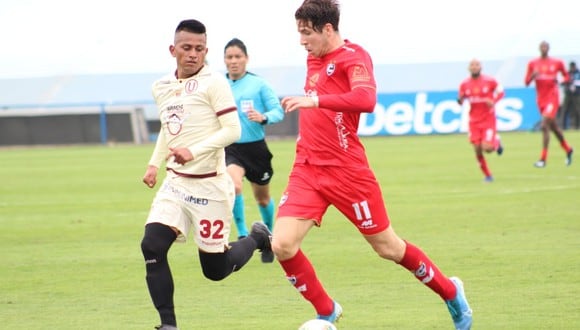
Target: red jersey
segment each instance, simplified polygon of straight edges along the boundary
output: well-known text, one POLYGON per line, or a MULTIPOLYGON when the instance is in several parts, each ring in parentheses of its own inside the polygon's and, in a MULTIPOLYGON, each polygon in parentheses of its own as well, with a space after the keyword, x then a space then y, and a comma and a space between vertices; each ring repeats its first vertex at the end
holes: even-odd
POLYGON ((495 120, 495 112, 494 105, 489 105, 487 100, 491 100, 494 104, 501 99, 504 95, 503 89, 493 77, 482 75, 476 78, 471 77, 466 79, 460 84, 459 91, 459 99, 463 100, 466 99, 470 102, 469 118, 471 123, 486 122, 486 121, 495 120))
POLYGON ((362 47, 345 40, 345 44, 334 51, 320 58, 309 55, 307 61, 307 73, 305 87, 306 95, 318 96, 319 102, 319 108, 301 109, 299 116, 299 130, 296 148, 296 163, 309 163, 315 165, 356 166, 368 166, 365 150, 357 134, 361 112, 372 112, 377 102, 375 81, 372 61, 369 55, 362 47))
POLYGON ((534 79, 537 96, 537 101, 541 109, 546 104, 554 100, 556 104, 559 104, 559 95, 558 72, 562 73, 563 82, 567 82, 569 78, 568 74, 565 68, 564 62, 558 59, 548 57, 544 58, 540 57, 533 60, 528 63, 525 81, 527 87, 534 79), (536 73, 535 77, 531 76, 536 73))

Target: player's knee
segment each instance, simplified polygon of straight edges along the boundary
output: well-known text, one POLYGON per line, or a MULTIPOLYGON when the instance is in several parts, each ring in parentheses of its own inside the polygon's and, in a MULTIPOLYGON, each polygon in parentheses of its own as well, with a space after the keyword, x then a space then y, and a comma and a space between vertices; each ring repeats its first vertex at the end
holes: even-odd
POLYGON ((146 225, 145 233, 141 242, 141 250, 146 259, 159 258, 164 259, 171 245, 176 238, 176 234, 169 227, 159 224, 154 223, 146 225))
POLYGON ((287 240, 285 240, 281 237, 277 237, 271 241, 271 247, 273 252, 278 260, 285 260, 289 259, 294 256, 298 252, 299 246, 287 240))
POLYGON ((158 258, 166 253, 168 251, 162 251, 164 250, 160 244, 158 244, 154 238, 150 236, 145 235, 142 240, 141 243, 141 250, 146 259, 153 258, 158 258))
POLYGON ((235 270, 229 268, 227 262, 227 257, 226 253, 209 253, 201 251, 200 250, 199 254, 203 275, 208 279, 215 281, 219 281, 224 279, 235 270))

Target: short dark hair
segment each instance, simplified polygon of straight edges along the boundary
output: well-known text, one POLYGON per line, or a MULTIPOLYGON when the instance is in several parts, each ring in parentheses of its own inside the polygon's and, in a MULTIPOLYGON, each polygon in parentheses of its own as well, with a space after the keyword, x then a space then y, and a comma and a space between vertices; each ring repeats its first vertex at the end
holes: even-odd
POLYGON ((568 65, 572 66, 576 66, 576 63, 573 61, 572 61, 568 63, 570 64, 568 65))
POLYGON ((237 38, 233 38, 225 45, 224 50, 224 54, 226 50, 231 47, 237 47, 241 49, 244 54, 244 55, 248 56, 247 49, 246 45, 241 40, 237 38))
POLYGON ((206 32, 206 28, 204 24, 197 20, 193 19, 187 19, 189 20, 184 20, 179 23, 175 31, 176 33, 180 31, 186 31, 192 33, 201 34, 205 34, 206 32))
POLYGON ((335 31, 339 30, 340 11, 340 7, 337 0, 305 0, 295 13, 295 19, 305 22, 311 22, 313 30, 320 32, 327 23, 330 23, 335 31))

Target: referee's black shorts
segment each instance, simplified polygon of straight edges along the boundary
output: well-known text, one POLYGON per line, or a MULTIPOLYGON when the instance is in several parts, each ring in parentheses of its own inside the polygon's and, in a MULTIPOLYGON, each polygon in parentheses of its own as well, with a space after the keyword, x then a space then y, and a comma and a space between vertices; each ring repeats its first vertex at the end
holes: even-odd
POLYGON ((226 165, 235 164, 245 169, 245 177, 251 182, 260 185, 265 185, 269 183, 273 175, 272 163, 271 161, 273 157, 264 139, 259 141, 244 143, 235 143, 225 148, 226 160, 226 165))

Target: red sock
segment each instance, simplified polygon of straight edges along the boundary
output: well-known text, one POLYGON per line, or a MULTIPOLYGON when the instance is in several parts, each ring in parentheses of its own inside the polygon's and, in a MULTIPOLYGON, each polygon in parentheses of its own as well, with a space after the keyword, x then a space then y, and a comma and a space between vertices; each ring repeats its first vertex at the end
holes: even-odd
POLYGON ((566 140, 563 140, 560 144, 562 148, 566 151, 566 153, 570 152, 571 148, 568 144, 566 140))
POLYGON ((314 269, 312 265, 300 249, 295 256, 287 260, 281 261, 279 262, 286 273, 287 278, 290 282, 302 295, 302 296, 312 304, 319 315, 329 315, 333 312, 334 304, 332 298, 328 295, 317 277, 314 269))
POLYGON ((545 149, 542 149, 540 160, 545 161, 547 158, 548 149, 547 148, 543 148, 545 149))
POLYGON ((456 289, 454 285, 437 267, 419 248, 406 241, 406 250, 403 258, 399 264, 408 270, 414 273, 415 277, 439 295, 442 299, 447 300, 454 299, 456 295, 456 289))
POLYGON ((490 172, 485 159, 483 155, 477 155, 477 159, 480 166, 480 168, 486 177, 487 177, 491 176, 491 172, 490 172))

